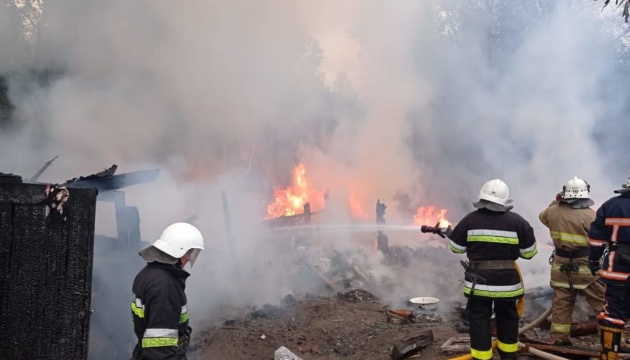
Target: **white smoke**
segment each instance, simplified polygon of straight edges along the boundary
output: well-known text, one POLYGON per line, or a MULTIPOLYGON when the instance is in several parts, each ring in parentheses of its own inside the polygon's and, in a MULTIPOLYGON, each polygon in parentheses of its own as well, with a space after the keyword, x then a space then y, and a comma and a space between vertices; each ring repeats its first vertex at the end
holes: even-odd
MULTIPOLYGON (((469 211, 483 182, 499 176, 509 184, 517 211, 533 224, 541 246, 548 241, 548 232, 536 219, 566 181, 576 175, 590 182, 598 207, 626 177, 627 166, 624 143, 628 72, 622 71, 628 43, 617 13, 586 0, 510 2, 449 0, 380 2, 376 1, 307 1, 279 3, 275 1, 189 1, 181 4, 165 1, 67 1, 44 2, 41 13, 24 14, 25 7, 0 6, 0 72, 8 78, 9 98, 15 107, 12 124, 4 124, 0 133, 0 170, 29 177, 47 158, 61 156, 41 178, 52 183, 92 173, 116 162, 121 172, 160 166, 163 174, 158 181, 127 189, 127 204, 139 206, 143 241, 152 241, 168 223, 196 215, 211 252, 228 254, 220 191, 227 190, 235 230, 238 265, 244 274, 259 274, 235 284, 221 270, 231 262, 212 263, 201 256, 189 282, 191 308, 210 307, 248 287, 266 301, 292 290, 282 279, 284 269, 264 264, 275 256, 272 248, 265 254, 259 226, 272 185, 288 183, 291 169, 299 161, 305 163, 314 186, 342 199, 352 194, 370 215, 377 198, 388 204, 388 223, 409 224, 417 206, 430 204, 449 209, 449 220, 455 222, 469 211)), ((548 268, 544 249, 533 261, 523 263, 527 286, 546 285, 548 268)), ((121 268, 120 287, 128 289, 139 263, 121 268)), ((111 216, 100 210, 98 232, 111 232, 111 216)), ((126 313, 121 325, 129 327, 126 313)))

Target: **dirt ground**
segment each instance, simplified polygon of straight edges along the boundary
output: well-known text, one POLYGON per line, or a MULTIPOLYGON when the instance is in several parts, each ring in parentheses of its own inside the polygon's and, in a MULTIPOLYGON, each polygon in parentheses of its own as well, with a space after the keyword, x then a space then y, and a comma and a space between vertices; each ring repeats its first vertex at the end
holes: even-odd
POLYGON ((390 359, 393 344, 429 328, 433 331, 434 342, 421 352, 423 359, 440 359, 440 345, 449 338, 460 334, 444 319, 428 312, 425 320, 407 324, 396 324, 388 322, 385 313, 388 308, 375 300, 351 302, 339 297, 314 297, 302 299, 293 304, 277 308, 277 314, 272 311, 262 312, 261 316, 254 312, 245 317, 225 320, 223 324, 203 331, 197 339, 191 353, 190 359, 273 359, 274 351, 281 346, 285 346, 305 360, 316 359, 328 360, 337 359, 363 359, 367 360, 390 359))
MULTIPOLYGON (((321 360, 346 359, 378 360, 391 359, 393 346, 408 337, 419 334, 426 330, 431 330, 434 341, 412 358, 421 359, 448 359, 465 353, 444 353, 440 347, 450 338, 467 336, 467 329, 461 313, 462 305, 457 303, 449 304, 450 309, 445 316, 434 312, 409 308, 414 312, 413 323, 392 323, 386 314, 389 307, 365 294, 362 300, 348 296, 349 292, 338 296, 324 297, 310 296, 297 300, 289 296, 281 305, 264 307, 238 315, 239 309, 223 309, 223 322, 199 333, 195 338, 189 356, 191 360, 211 359, 232 360, 259 359, 273 359, 274 350, 283 345, 304 360, 316 359, 321 360)), ((597 336, 586 335, 574 340, 575 346, 593 349, 597 348, 597 336)), ((548 338, 548 332, 537 328, 529 337, 548 338)), ((523 353, 519 358, 532 359, 538 358, 523 353)), ((523 324, 531 321, 532 317, 523 317, 523 324)))
MULTIPOLYGON (((277 303, 246 306, 227 303, 213 310, 206 324, 195 329, 189 353, 189 360, 241 360, 250 359, 273 360, 275 349, 284 346, 304 360, 331 360, 335 359, 354 360, 377 360, 392 359, 392 348, 407 338, 430 330, 434 340, 415 355, 413 359, 447 359, 466 354, 468 349, 453 353, 444 353, 441 348, 446 341, 455 337, 468 337, 468 331, 464 311, 465 298, 461 289, 462 270, 445 248, 424 247, 411 251, 400 251, 380 272, 384 277, 368 276, 368 281, 348 281, 350 288, 332 290, 330 285, 327 291, 307 292, 296 292, 277 303), (430 296, 434 294, 441 298, 438 308, 433 310, 420 309, 409 304, 410 296, 430 296), (413 310, 410 322, 404 323, 388 320, 387 310, 413 310), (366 285, 361 287, 351 285, 366 285)), ((550 303, 550 290, 544 287, 540 289, 530 289, 526 302, 526 306, 521 325, 528 323, 542 313, 550 303)), ((586 335, 573 342, 578 347, 596 350, 598 343, 597 335, 586 335)), ((343 255, 340 260, 333 256, 332 263, 345 271, 334 271, 335 266, 326 273, 329 279, 341 273, 346 273, 348 266, 343 255)), ((549 340, 549 332, 543 329, 536 329, 526 335, 542 341, 549 340)), ((282 269, 294 269, 296 262, 282 264, 282 269)), ((530 359, 536 358, 523 353, 519 358, 530 359)), ((295 278, 301 281, 305 279, 303 274, 295 278)), ((275 261, 267 266, 280 266, 275 261)), ((316 265, 318 257, 310 262, 316 265)), ((356 266, 362 263, 352 260, 356 266)), ((320 281, 327 282, 324 276, 320 281)))

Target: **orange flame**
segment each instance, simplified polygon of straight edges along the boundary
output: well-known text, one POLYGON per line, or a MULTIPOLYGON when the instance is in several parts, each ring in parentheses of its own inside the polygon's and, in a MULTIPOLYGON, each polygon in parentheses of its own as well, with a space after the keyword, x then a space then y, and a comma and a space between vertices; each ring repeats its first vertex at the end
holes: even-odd
POLYGON ((447 209, 436 210, 435 206, 427 206, 429 207, 420 206, 414 216, 413 224, 417 226, 427 225, 432 226, 439 224, 439 227, 446 227, 451 224, 446 218, 447 209))
POLYGON ((350 212, 351 217, 356 220, 365 220, 369 218, 369 217, 365 210, 360 201, 354 193, 350 193, 348 200, 348 204, 350 212))
POLYGON ((303 207, 306 203, 310 203, 312 211, 323 206, 324 197, 323 192, 315 190, 312 187, 306 176, 307 172, 306 166, 300 163, 293 169, 292 184, 286 188, 274 187, 274 199, 267 207, 267 214, 266 219, 276 218, 282 216, 291 216, 303 212, 303 207))

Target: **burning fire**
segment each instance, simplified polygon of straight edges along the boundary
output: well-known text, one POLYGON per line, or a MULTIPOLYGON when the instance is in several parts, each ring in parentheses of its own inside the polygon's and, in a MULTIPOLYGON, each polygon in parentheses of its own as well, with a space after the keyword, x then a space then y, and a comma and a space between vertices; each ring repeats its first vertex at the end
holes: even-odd
MULTIPOLYGON (((274 193, 273 200, 268 204, 265 219, 271 219, 286 216, 290 216, 303 213, 305 204, 310 202, 311 211, 321 210, 325 204, 325 193, 313 188, 307 177, 307 169, 305 165, 301 163, 294 167, 292 174, 292 184, 286 187, 274 187, 274 193)), ((418 226, 426 225, 433 226, 437 225, 442 228, 445 228, 452 224, 446 219, 447 209, 442 209, 438 210, 433 206, 420 206, 413 218, 413 225, 418 226)), ((354 219, 367 220, 369 217, 362 203, 356 193, 351 191, 348 196, 348 206, 351 214, 354 219)))
POLYGON ((267 214, 266 219, 276 218, 282 216, 290 216, 303 212, 303 207, 306 203, 310 203, 312 210, 323 207, 324 193, 313 189, 306 176, 307 172, 305 165, 300 163, 293 169, 292 180, 292 184, 286 188, 274 187, 274 199, 267 207, 267 214))
POLYGON ((357 197, 354 193, 350 193, 348 200, 348 204, 352 218, 358 220, 366 220, 369 218, 361 203, 357 197))
POLYGON ((414 225, 419 226, 425 225, 434 226, 438 223, 440 228, 447 228, 450 224, 446 218, 447 209, 436 210, 435 206, 427 206, 429 207, 420 206, 414 216, 413 223, 414 225))

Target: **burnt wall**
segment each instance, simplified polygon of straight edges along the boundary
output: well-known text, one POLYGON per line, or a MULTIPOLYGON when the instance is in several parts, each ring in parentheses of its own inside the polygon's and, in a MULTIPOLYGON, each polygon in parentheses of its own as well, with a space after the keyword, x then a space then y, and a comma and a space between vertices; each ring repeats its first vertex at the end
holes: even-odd
POLYGON ((19 360, 87 359, 89 330, 95 217, 97 191, 93 189, 61 189, 44 185, 6 183, 0 173, 0 358, 19 360), (66 202, 54 200, 49 194, 55 194, 61 199, 66 198, 66 202))
POLYGON ((8 126, 12 115, 14 110, 14 105, 10 102, 9 95, 8 84, 6 78, 0 75, 0 129, 8 126))

